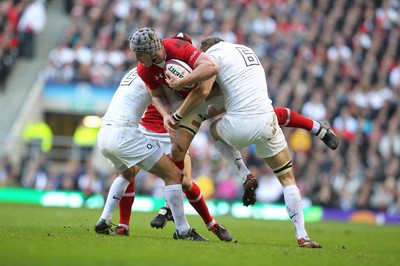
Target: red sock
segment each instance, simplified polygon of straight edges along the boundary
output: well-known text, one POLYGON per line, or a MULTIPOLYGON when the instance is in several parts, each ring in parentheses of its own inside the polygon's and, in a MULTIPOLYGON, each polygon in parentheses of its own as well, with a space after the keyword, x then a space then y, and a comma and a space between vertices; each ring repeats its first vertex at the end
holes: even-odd
POLYGON ((131 213, 132 207, 134 201, 135 193, 135 186, 134 182, 131 182, 127 188, 123 196, 119 202, 119 211, 120 215, 119 224, 124 224, 129 226, 130 222, 131 213))
POLYGON ((208 208, 205 202, 204 198, 200 189, 197 184, 194 181, 192 187, 189 192, 185 192, 186 197, 190 203, 201 217, 206 225, 211 222, 213 218, 209 212, 208 208))
POLYGON ((273 108, 278 118, 278 122, 280 126, 287 127, 301 128, 310 131, 312 130, 314 122, 310 119, 288 108, 279 107, 275 108, 273 108))
POLYGON ((172 160, 177 167, 180 171, 181 172, 181 176, 182 180, 181 181, 183 180, 184 174, 184 161, 178 161, 172 160))

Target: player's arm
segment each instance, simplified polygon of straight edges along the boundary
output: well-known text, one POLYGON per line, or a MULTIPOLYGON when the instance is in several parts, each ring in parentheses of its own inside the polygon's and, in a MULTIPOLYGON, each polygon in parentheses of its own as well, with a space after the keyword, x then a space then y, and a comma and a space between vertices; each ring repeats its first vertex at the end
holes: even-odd
POLYGON ((181 82, 181 84, 178 83, 179 86, 185 86, 188 84, 199 83, 199 85, 190 92, 182 104, 174 114, 173 117, 176 119, 181 119, 192 111, 205 101, 205 100, 209 95, 212 89, 218 73, 219 69, 218 64, 208 55, 202 52, 194 64, 194 70, 179 80, 175 76, 174 78, 176 82, 181 82))
POLYGON ((176 90, 180 90, 182 87, 202 82, 209 79, 214 76, 218 74, 219 68, 215 61, 208 55, 204 53, 201 53, 194 64, 194 68, 192 72, 182 78, 178 78, 178 77, 169 73, 169 71, 166 72, 166 81, 170 87, 176 90))
POLYGON ((170 104, 162 86, 161 86, 158 88, 153 90, 149 90, 150 94, 151 95, 153 104, 161 115, 164 117, 165 115, 169 115, 171 113, 171 109, 170 104))
POLYGON ((216 79, 216 75, 215 75, 210 78, 206 80, 201 83, 194 89, 190 92, 181 105, 173 115, 175 119, 181 119, 187 115, 205 101, 205 100, 209 95, 212 89, 214 83, 216 79))
POLYGON ((164 120, 164 125, 167 130, 172 134, 177 126, 177 125, 176 121, 172 118, 171 111, 171 107, 168 99, 165 93, 163 86, 159 86, 159 87, 155 89, 149 90, 149 92, 151 96, 153 105, 154 105, 157 110, 162 116, 164 120))

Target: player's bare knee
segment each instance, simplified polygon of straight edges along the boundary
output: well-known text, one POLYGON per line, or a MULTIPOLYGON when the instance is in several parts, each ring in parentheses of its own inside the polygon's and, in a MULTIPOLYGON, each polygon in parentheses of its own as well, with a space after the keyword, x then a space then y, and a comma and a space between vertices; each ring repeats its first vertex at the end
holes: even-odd
POLYGON ((126 179, 127 181, 132 182, 134 181, 136 174, 136 172, 131 169, 127 169, 127 170, 122 173, 121 172, 122 177, 126 179))
POLYGON ((164 181, 166 185, 177 184, 181 184, 181 177, 180 173, 176 168, 176 171, 174 171, 166 172, 163 178, 162 178, 164 181))
POLYGON ((184 192, 189 192, 191 190, 192 186, 193 185, 191 180, 183 179, 182 186, 183 193, 184 192))
POLYGON ((187 151, 185 146, 184 148, 183 145, 177 144, 176 143, 172 145, 171 150, 172 159, 176 161, 183 161, 185 157, 187 151))

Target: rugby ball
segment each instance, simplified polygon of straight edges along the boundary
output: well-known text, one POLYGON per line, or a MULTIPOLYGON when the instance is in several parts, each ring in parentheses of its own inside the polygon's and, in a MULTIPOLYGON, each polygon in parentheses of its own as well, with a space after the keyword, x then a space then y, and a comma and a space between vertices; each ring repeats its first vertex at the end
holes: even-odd
MULTIPOLYGON (((166 62, 165 67, 164 69, 169 71, 174 75, 180 78, 182 78, 186 75, 192 72, 193 70, 188 64, 180 60, 176 59, 171 59, 166 62)), ((190 85, 183 87, 183 89, 188 90, 190 90, 196 87, 198 85, 196 84, 190 84, 190 85)))

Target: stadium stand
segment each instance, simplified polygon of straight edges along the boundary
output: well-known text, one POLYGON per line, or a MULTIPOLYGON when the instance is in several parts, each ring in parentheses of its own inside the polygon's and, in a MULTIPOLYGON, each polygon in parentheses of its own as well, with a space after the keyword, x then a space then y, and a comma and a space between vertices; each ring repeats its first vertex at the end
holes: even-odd
POLYGON ((5 90, 5 82, 7 77, 11 70, 18 53, 19 40, 17 36, 17 30, 19 15, 22 10, 10 0, 0 2, 0 91, 5 90))
MULTIPOLYGON (((330 123, 342 141, 337 151, 330 151, 322 143, 312 136, 310 145, 299 145, 302 139, 309 143, 309 138, 292 129, 283 130, 293 151, 294 165, 298 183, 304 197, 314 204, 346 210, 369 209, 400 214, 400 48, 399 44, 400 26, 400 2, 391 0, 355 1, 335 0, 291 1, 246 0, 196 1, 109 1, 76 1, 69 9, 72 23, 68 27, 62 39, 50 52, 44 72, 46 81, 64 83, 84 81, 113 87, 124 72, 135 65, 127 45, 127 39, 130 33, 139 27, 152 26, 163 37, 168 37, 179 31, 190 33, 196 46, 203 37, 214 34, 228 41, 243 43, 253 48, 261 59, 266 71, 269 89, 275 106, 284 106, 330 123)), ((211 143, 205 125, 192 144, 193 176, 213 177, 216 188, 213 196, 230 200, 240 197, 241 184, 234 177, 234 172, 221 159, 211 143)), ((278 202, 283 200, 270 170, 263 166, 254 154, 253 148, 243 150, 243 156, 260 182, 258 193, 260 200, 278 202)), ((144 186, 138 188, 138 193, 151 194, 158 190, 157 180, 141 173, 138 180, 147 180, 144 186)), ((113 173, 104 173, 97 178, 103 178, 102 190, 107 190, 107 177, 113 173)), ((47 189, 59 188, 49 175, 47 189)), ((78 190, 79 177, 77 173, 73 180, 78 190)), ((99 191, 99 181, 95 187, 99 191)))
MULTIPOLYGON (((4 90, 0 95, 0 105, 2 108, 2 114, 0 117, 0 156, 6 153, 13 158, 18 155, 19 151, 14 149, 13 145, 21 140, 20 135, 25 125, 36 118, 42 116, 41 95, 43 84, 43 80, 41 77, 41 71, 47 60, 50 51, 58 42, 64 29, 64 25, 68 24, 69 18, 62 10, 62 2, 56 1, 51 1, 46 5, 47 13, 46 18, 47 22, 43 31, 38 33, 35 56, 31 58, 21 58, 16 55, 12 67, 12 71, 7 75, 4 90)), ((13 1, 17 3, 22 1, 13 1)), ((2 0, 1 4, 5 3, 2 0)))

